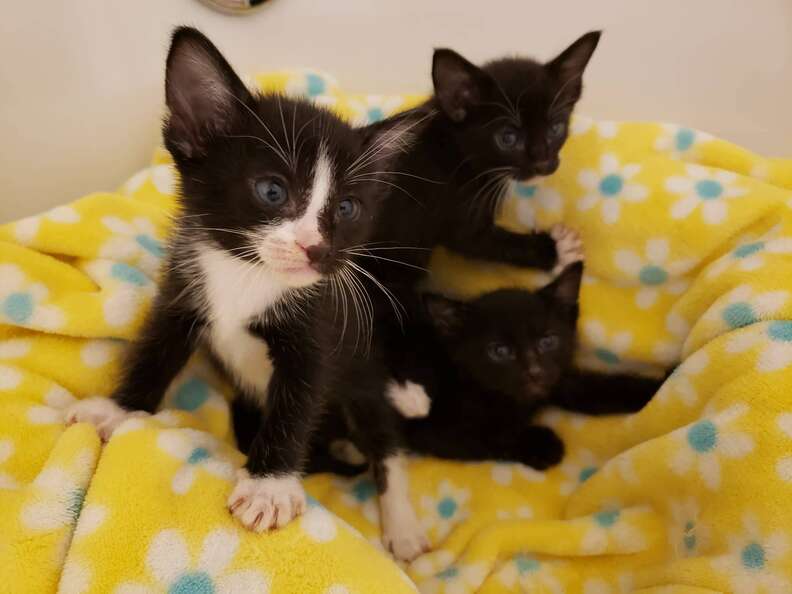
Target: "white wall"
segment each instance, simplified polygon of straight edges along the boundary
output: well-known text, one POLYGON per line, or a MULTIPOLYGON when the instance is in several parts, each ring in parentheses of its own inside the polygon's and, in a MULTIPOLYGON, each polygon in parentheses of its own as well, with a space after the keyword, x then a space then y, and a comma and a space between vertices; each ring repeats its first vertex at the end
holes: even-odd
POLYGON ((169 30, 177 23, 195 24, 210 36, 242 72, 296 66, 312 66, 333 73, 347 88, 376 92, 418 91, 427 88, 431 47, 447 45, 478 61, 509 52, 548 57, 588 29, 605 28, 605 34, 586 78, 587 88, 581 111, 601 118, 679 121, 721 135, 764 153, 792 155, 792 1, 784 0, 478 0, 276 0, 252 16, 232 17, 213 12, 193 0, 50 0, 45 2, 6 2, 0 24, 0 222, 63 203, 89 191, 111 189, 134 170, 144 165, 158 136, 163 64, 169 30))

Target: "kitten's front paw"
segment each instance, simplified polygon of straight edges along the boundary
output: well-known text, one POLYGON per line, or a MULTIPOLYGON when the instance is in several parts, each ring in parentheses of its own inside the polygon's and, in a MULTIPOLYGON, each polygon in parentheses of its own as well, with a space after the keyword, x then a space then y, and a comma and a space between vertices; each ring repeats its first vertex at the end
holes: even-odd
POLYGON ((386 396, 396 410, 406 418, 418 418, 428 416, 431 405, 431 401, 422 385, 410 381, 406 381, 403 386, 397 382, 392 380, 386 387, 386 396))
POLYGON ((556 243, 557 258, 557 262, 552 272, 553 275, 557 275, 569 265, 575 262, 582 261, 584 257, 582 240, 577 232, 561 224, 557 224, 551 230, 551 236, 556 243))
POLYGON ((306 496, 298 476, 294 475, 276 476, 252 476, 244 469, 239 469, 237 477, 237 483, 228 500, 229 511, 247 528, 258 533, 274 528, 281 528, 293 519, 306 512, 306 496))
POLYGON ((557 464, 563 459, 565 448, 562 440, 552 429, 541 426, 530 426, 524 432, 521 438, 521 449, 523 453, 521 457, 520 462, 537 470, 544 470, 557 464))
POLYGON ((66 411, 65 420, 67 426, 81 422, 91 423, 96 429, 102 441, 107 442, 117 427, 128 418, 148 415, 141 411, 130 412, 122 408, 112 399, 103 397, 94 397, 81 400, 70 406, 66 411))
POLYGON ((408 513, 397 519, 393 518, 390 522, 383 517, 382 536, 382 542, 385 548, 399 561, 410 562, 430 549, 429 541, 423 527, 418 520, 414 513, 408 513))

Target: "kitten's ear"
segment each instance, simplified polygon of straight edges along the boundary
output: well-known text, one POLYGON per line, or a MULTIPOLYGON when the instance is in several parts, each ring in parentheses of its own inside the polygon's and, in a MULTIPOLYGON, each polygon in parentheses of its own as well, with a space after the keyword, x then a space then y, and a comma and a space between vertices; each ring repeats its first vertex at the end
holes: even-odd
POLYGON ((389 165, 399 154, 407 151, 427 121, 430 114, 424 111, 414 110, 385 119, 358 129, 359 134, 361 134, 366 158, 362 160, 370 167, 376 170, 383 171, 390 169, 389 165))
POLYGON ((174 31, 166 63, 166 103, 170 112, 165 128, 164 136, 169 149, 186 158, 203 155, 212 136, 227 129, 242 103, 247 103, 250 99, 249 92, 228 63, 214 45, 198 30, 188 27, 179 27, 174 31))
POLYGON ((557 301, 569 306, 577 305, 579 296, 583 270, 583 262, 578 261, 571 264, 566 267, 553 282, 546 286, 543 290, 551 293, 557 301))
POLYGON ((576 101, 580 98, 582 90, 582 75, 592 55, 598 44, 602 31, 591 31, 582 36, 555 58, 546 64, 546 66, 559 83, 559 96, 565 99, 565 102, 576 101))
POLYGON ((484 72, 459 54, 449 49, 443 48, 434 50, 432 69, 432 77, 436 97, 442 109, 451 120, 457 122, 463 121, 471 108, 480 101, 487 78, 484 72))
POLYGON ((462 321, 462 315, 464 304, 461 302, 449 299, 443 296, 435 294, 424 294, 424 305, 435 328, 441 333, 445 335, 452 334, 460 325, 462 321))

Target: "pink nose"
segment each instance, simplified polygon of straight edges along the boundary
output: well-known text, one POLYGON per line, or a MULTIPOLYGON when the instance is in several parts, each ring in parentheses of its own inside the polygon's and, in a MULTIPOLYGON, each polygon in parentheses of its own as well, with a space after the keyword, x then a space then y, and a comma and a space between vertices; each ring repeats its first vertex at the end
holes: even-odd
POLYGON ((303 248, 310 263, 314 264, 322 262, 328 255, 330 251, 330 247, 326 244, 316 244, 303 248))

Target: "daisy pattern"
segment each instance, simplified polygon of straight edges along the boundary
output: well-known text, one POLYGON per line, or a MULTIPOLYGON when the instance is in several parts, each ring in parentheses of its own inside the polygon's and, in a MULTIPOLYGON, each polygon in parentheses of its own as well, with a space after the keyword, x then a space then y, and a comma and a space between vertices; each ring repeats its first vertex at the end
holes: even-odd
POLYGON ((737 403, 720 412, 716 412, 710 404, 706 409, 703 417, 694 423, 676 430, 672 434, 679 443, 679 447, 669 460, 670 467, 675 474, 686 476, 694 469, 706 486, 712 490, 718 489, 721 482, 721 459, 742 459, 754 450, 754 439, 749 434, 733 429, 736 423, 750 409, 745 403, 737 403))
POLYGON ((560 193, 554 189, 545 185, 540 181, 535 183, 514 182, 511 191, 511 200, 515 201, 516 216, 521 223, 527 227, 534 228, 537 223, 537 211, 541 210, 551 213, 560 213, 563 205, 563 200, 560 193))
MULTIPOLYGON (((782 480, 788 483, 792 483, 792 456, 784 456, 777 461, 776 470, 779 477, 782 480)), ((777 424, 779 428, 788 438, 792 439, 792 413, 782 413, 777 420, 777 424)))
POLYGON ((376 485, 370 477, 366 476, 350 481, 335 481, 341 494, 341 501, 350 508, 359 509, 363 516, 373 525, 379 526, 379 511, 377 501, 376 485))
POLYGON ((172 196, 176 194, 177 186, 177 173, 175 167, 170 164, 161 164, 146 168, 133 175, 123 186, 122 192, 127 195, 134 195, 147 181, 151 182, 159 193, 172 196))
POLYGON ((46 303, 49 293, 48 288, 42 283, 30 281, 19 267, 13 264, 0 264, 0 320, 11 324, 33 328, 49 330, 57 329, 64 324, 64 314, 59 307, 46 303))
POLYGON ((149 219, 142 217, 135 217, 130 222, 115 216, 106 216, 101 219, 102 224, 114 234, 102 246, 99 251, 99 257, 116 261, 121 261, 136 267, 143 271, 149 278, 153 278, 157 273, 164 251, 162 240, 155 226, 149 219))
POLYGON ((581 542, 581 549, 588 554, 601 554, 607 552, 627 553, 641 551, 647 544, 642 534, 625 519, 621 510, 616 507, 608 507, 590 516, 591 526, 584 535, 581 542))
POLYGON ((207 433, 190 429, 174 429, 160 431, 157 440, 158 447, 173 457, 182 462, 181 466, 177 469, 171 481, 171 487, 174 493, 181 495, 188 493, 194 484, 198 471, 203 470, 219 478, 229 480, 234 476, 233 467, 230 462, 217 456, 221 448, 218 441, 207 433))
POLYGON ((332 88, 337 86, 336 81, 327 75, 310 70, 304 70, 297 73, 290 78, 286 84, 285 90, 288 95, 308 97, 317 104, 330 107, 336 104, 336 98, 328 93, 332 88))
MULTIPOLYGON (((14 443, 10 438, 0 438, 0 466, 6 463, 12 456, 15 450, 14 443)), ((8 473, 0 471, 0 490, 9 489, 16 489, 19 485, 15 478, 8 473)))
POLYGON ((559 490, 562 495, 567 496, 574 492, 577 488, 598 472, 601 465, 600 461, 590 450, 582 449, 573 454, 571 453, 565 457, 565 461, 561 464, 560 469, 566 479, 560 483, 559 490))
POLYGON ((709 366, 710 358, 706 351, 701 350, 692 354, 682 363, 676 367, 655 397, 658 402, 669 403, 674 399, 678 399, 689 408, 698 403, 699 395, 694 383, 695 379, 709 366))
POLYGON ((487 564, 483 562, 465 564, 454 564, 439 572, 433 577, 421 582, 420 587, 421 594, 465 594, 472 593, 478 590, 488 573, 487 564))
POLYGON ((459 488, 455 486, 448 480, 444 480, 438 485, 435 496, 423 495, 420 500, 420 506, 423 511, 422 522, 425 528, 433 534, 433 541, 441 541, 450 533, 454 526, 467 518, 469 514, 468 504, 470 497, 470 490, 465 488, 459 488))
POLYGON ((692 496, 684 499, 669 501, 670 520, 668 533, 669 543, 677 558, 695 556, 705 547, 709 541, 710 533, 709 529, 700 519, 701 511, 698 502, 692 496))
POLYGON ((747 271, 757 270, 766 264, 767 256, 773 254, 792 254, 792 237, 778 237, 774 238, 766 236, 761 238, 744 239, 738 242, 737 247, 721 257, 710 265, 706 272, 707 278, 714 278, 730 270, 747 271))
POLYGON ((583 326, 583 348, 581 357, 589 366, 597 368, 612 368, 624 362, 624 357, 633 340, 632 334, 628 331, 622 331, 610 334, 606 329, 604 324, 598 320, 587 320, 583 326))
POLYGON ((727 200, 742 196, 746 191, 735 184, 738 177, 735 173, 703 167, 698 165, 686 165, 687 177, 671 176, 666 180, 665 187, 669 192, 682 196, 671 207, 670 214, 673 219, 684 219, 688 217, 696 210, 700 208, 704 222, 711 225, 719 224, 726 218, 728 211, 727 200))
POLYGON ((727 330, 734 330, 745 327, 766 319, 777 313, 789 301, 789 292, 782 290, 777 291, 757 292, 749 284, 744 284, 735 288, 721 298, 704 314, 703 319, 720 324, 727 330))
POLYGON ((790 547, 787 535, 781 530, 764 532, 753 515, 746 513, 743 517, 743 530, 741 534, 729 536, 728 552, 712 560, 712 567, 721 575, 728 578, 732 591, 736 594, 752 594, 760 592, 767 594, 780 594, 789 592, 790 584, 786 571, 792 564, 789 554, 790 547))
POLYGON ((512 590, 518 583, 524 592, 533 591, 538 585, 543 591, 548 591, 554 594, 563 594, 565 590, 560 581, 554 574, 548 563, 541 561, 531 554, 521 554, 516 555, 499 569, 496 574, 496 579, 506 587, 512 590))
POLYGON ((654 144, 654 148, 659 151, 670 153, 672 157, 679 159, 684 159, 695 154, 695 147, 701 143, 713 140, 711 135, 685 127, 673 125, 662 125, 660 134, 654 144))
POLYGON ((361 126, 377 122, 386 118, 398 110, 404 104, 404 98, 397 96, 367 95, 360 98, 351 98, 348 105, 354 114, 353 121, 354 125, 361 126))
POLYGON ((640 166, 636 164, 626 164, 622 165, 614 154, 608 153, 601 156, 599 170, 587 169, 581 170, 578 176, 578 182, 587 192, 578 203, 578 211, 588 211, 599 205, 603 221, 608 224, 613 224, 619 220, 622 201, 636 202, 643 201, 649 194, 647 187, 629 181, 640 171, 640 166))
POLYGON ((579 136, 593 130, 598 136, 604 139, 609 139, 613 138, 617 135, 619 128, 619 123, 612 121, 599 121, 583 116, 573 116, 570 131, 572 136, 579 136))
POLYGON ((511 464, 501 463, 494 463, 491 469, 491 479, 498 484, 505 486, 511 485, 514 477, 518 476, 529 482, 543 482, 546 478, 545 472, 541 472, 522 464, 515 463, 511 464))
POLYGON ((655 238, 647 240, 643 255, 630 250, 619 250, 614 253, 614 262, 619 269, 628 275, 633 280, 637 280, 641 287, 636 295, 636 304, 642 309, 646 309, 655 304, 661 291, 674 295, 679 295, 684 292, 688 285, 687 281, 678 277, 691 269, 695 261, 686 259, 674 260, 669 259, 670 248, 668 238, 655 238))
POLYGON ((239 545, 239 538, 236 532, 226 529, 217 529, 207 534, 203 541, 200 553, 197 559, 192 559, 185 538, 176 529, 166 529, 155 535, 148 548, 145 560, 145 566, 154 584, 127 582, 120 584, 113 590, 114 594, 195 593, 239 594, 251 592, 262 593, 269 592, 269 579, 258 570, 240 570, 231 572, 227 569, 237 552, 239 545))
POLYGON ((772 372, 781 370, 792 364, 792 321, 784 320, 775 320, 775 321, 759 323, 732 334, 725 346, 726 351, 732 353, 742 353, 762 344, 756 364, 758 370, 764 372, 772 372))

